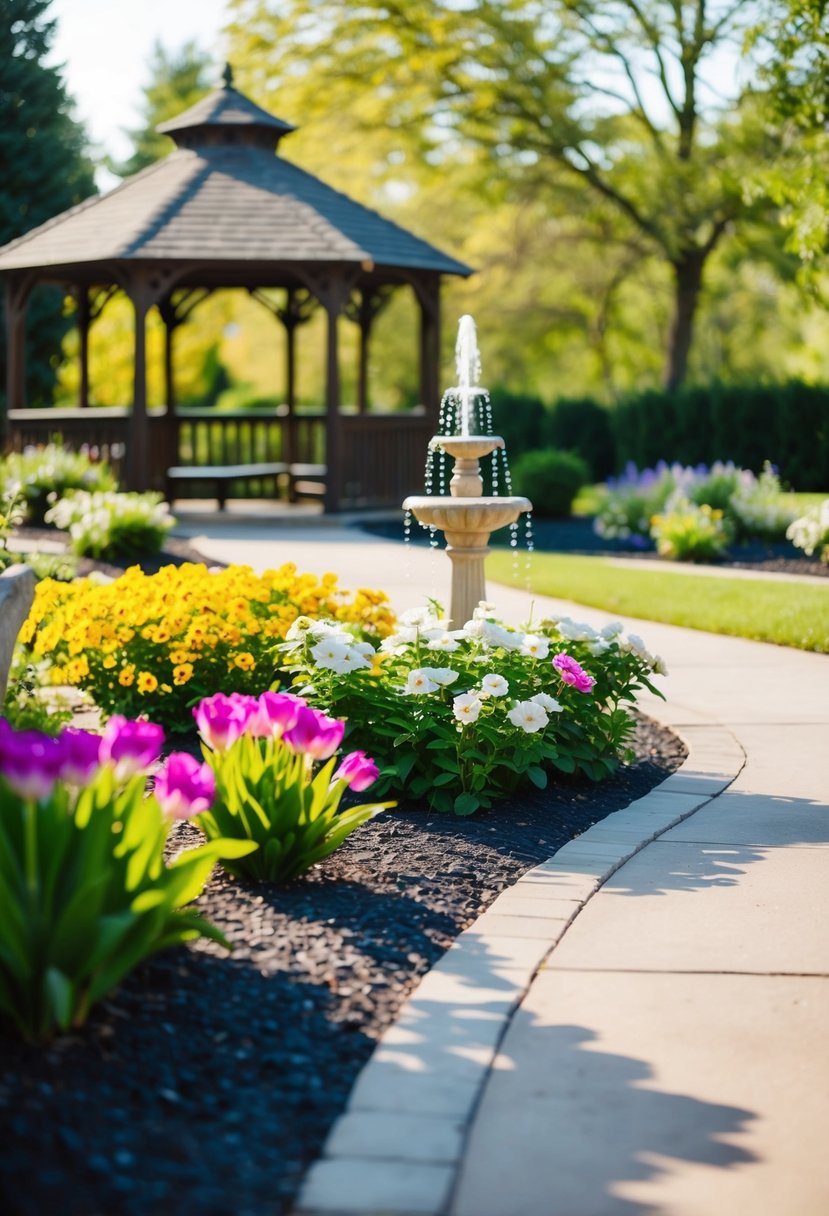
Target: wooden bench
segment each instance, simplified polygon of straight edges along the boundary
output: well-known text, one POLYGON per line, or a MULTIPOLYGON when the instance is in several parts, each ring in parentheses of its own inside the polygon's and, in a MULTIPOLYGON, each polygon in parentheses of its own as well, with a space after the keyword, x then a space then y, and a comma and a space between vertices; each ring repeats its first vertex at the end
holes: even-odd
POLYGON ((277 478, 291 475, 291 468, 288 464, 277 462, 262 462, 231 465, 175 466, 168 468, 166 472, 168 501, 172 502, 175 496, 175 488, 177 484, 193 482, 211 482, 214 492, 213 496, 217 499, 220 510, 224 510, 228 495, 227 486, 234 481, 262 478, 277 478))
POLYGON ((326 487, 327 467, 323 464, 301 463, 292 463, 289 467, 289 495, 291 502, 301 497, 323 498, 325 494, 326 487))

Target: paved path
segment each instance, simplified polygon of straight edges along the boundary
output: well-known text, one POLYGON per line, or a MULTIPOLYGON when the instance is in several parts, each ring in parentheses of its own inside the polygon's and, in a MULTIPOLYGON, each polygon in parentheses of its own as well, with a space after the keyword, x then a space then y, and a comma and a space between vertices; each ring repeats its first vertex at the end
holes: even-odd
MULTIPOLYGON (((311 1170, 299 1205, 302 1213, 473 1216, 709 1216, 825 1216, 829 1209, 829 1170, 825 1149, 829 1107, 829 657, 637 621, 636 630, 668 661, 667 705, 648 697, 642 707, 690 740, 690 761, 655 793, 597 825, 503 895, 424 980, 362 1074, 319 1163, 311 1170)), ((344 585, 383 585, 398 608, 421 602, 425 591, 449 595, 446 557, 320 527, 291 531, 231 524, 198 543, 208 555, 263 567, 289 559, 312 571, 336 570, 344 585)), ((528 616, 526 593, 491 586, 490 594, 510 622, 528 616)), ((538 609, 565 610, 578 619, 603 621, 603 613, 542 600, 538 609)))

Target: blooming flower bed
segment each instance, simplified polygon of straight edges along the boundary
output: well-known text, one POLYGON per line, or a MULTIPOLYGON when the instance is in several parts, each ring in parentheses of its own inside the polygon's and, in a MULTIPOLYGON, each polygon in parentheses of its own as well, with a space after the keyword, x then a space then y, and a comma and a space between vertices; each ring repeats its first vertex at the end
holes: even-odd
POLYGON ((192 726, 191 705, 217 691, 257 694, 270 686, 274 677, 274 648, 300 614, 324 615, 355 627, 361 636, 381 638, 391 631, 393 618, 384 593, 361 588, 352 597, 338 589, 336 576, 299 574, 292 563, 258 576, 242 565, 211 572, 202 564, 187 564, 147 576, 136 566, 116 580, 103 584, 90 578, 66 584, 46 579, 38 585, 33 609, 19 637, 30 648, 36 660, 48 659, 50 681, 56 685, 73 685, 87 691, 102 711, 134 717, 144 713, 171 730, 186 730, 192 726))
POLYGON ((791 543, 809 556, 817 554, 822 562, 829 565, 829 497, 790 524, 786 534, 791 543))
POLYGON ((529 781, 544 789, 552 772, 582 772, 596 780, 610 773, 625 754, 633 720, 626 706, 643 686, 656 692, 650 677, 665 668, 637 636, 625 637, 621 625, 613 623, 600 632, 567 619, 547 619, 523 631, 506 628, 493 617, 490 605, 481 605, 463 629, 452 630, 428 609, 404 613, 396 630, 376 647, 339 624, 302 618, 292 624, 282 649, 290 669, 300 681, 299 691, 333 714, 346 718, 349 745, 370 750, 380 764, 379 795, 388 789, 424 801, 439 810, 469 815, 529 781))
POLYGON ((159 552, 175 521, 161 495, 157 493, 127 493, 100 490, 94 491, 74 490, 61 497, 46 513, 44 521, 69 532, 72 552, 79 556, 106 557, 114 560, 159 552))

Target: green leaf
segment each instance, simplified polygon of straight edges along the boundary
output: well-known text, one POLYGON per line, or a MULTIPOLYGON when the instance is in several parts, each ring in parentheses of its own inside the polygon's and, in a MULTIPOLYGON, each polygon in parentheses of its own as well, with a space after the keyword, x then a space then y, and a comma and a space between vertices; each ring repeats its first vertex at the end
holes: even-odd
POLYGON ((548 782, 547 772, 538 766, 532 765, 527 770, 527 774, 534 785, 540 789, 546 789, 548 782))
POLYGON ((55 967, 48 967, 44 977, 44 982, 47 1007, 51 1010, 52 1016, 62 1030, 66 1030, 71 1024, 74 1011, 76 998, 75 989, 68 977, 55 967))
POLYGON ((468 792, 465 792, 458 795, 454 801, 454 811, 456 815, 463 816, 467 816, 472 814, 480 808, 481 802, 477 796, 468 792))

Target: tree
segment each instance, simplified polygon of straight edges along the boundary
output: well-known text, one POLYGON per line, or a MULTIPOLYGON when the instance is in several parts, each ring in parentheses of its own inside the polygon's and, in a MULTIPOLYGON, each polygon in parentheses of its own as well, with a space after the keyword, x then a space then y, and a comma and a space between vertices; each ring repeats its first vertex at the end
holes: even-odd
MULTIPOLYGON (((0 244, 5 244, 94 193, 93 168, 86 151, 87 141, 83 127, 72 117, 72 105, 59 67, 45 65, 55 32, 55 22, 46 14, 52 0, 4 0, 0 15, 0 244)), ((26 346, 29 398, 41 404, 51 400, 58 363, 61 337, 70 323, 64 315, 62 292, 43 289, 31 298, 26 346)), ((0 393, 5 391, 5 342, 0 347, 0 393)))
POLYGON ((420 129, 420 153, 450 172, 459 148, 473 144, 485 149, 495 172, 516 179, 542 172, 574 178, 594 197, 611 205, 628 224, 632 238, 646 245, 668 268, 672 279, 673 313, 667 344, 665 382, 671 388, 685 380, 706 265, 725 234, 769 208, 765 196, 746 197, 741 182, 751 164, 769 157, 776 145, 750 90, 731 87, 726 97, 716 91, 720 79, 734 81, 741 40, 757 6, 750 0, 547 0, 482 0, 470 6, 451 0, 365 0, 357 7, 345 0, 284 0, 277 17, 262 0, 234 0, 236 46, 267 56, 267 79, 306 83, 308 103, 315 93, 333 106, 337 88, 358 83, 371 94, 374 117, 403 141, 420 129))
POLYGON ((212 61, 209 55, 199 49, 195 41, 187 41, 178 51, 169 51, 157 40, 148 61, 149 83, 143 88, 142 121, 140 126, 127 132, 134 143, 134 151, 126 163, 110 165, 111 171, 122 177, 134 174, 169 153, 173 147, 172 139, 155 131, 158 125, 187 109, 208 92, 211 86, 212 61))

